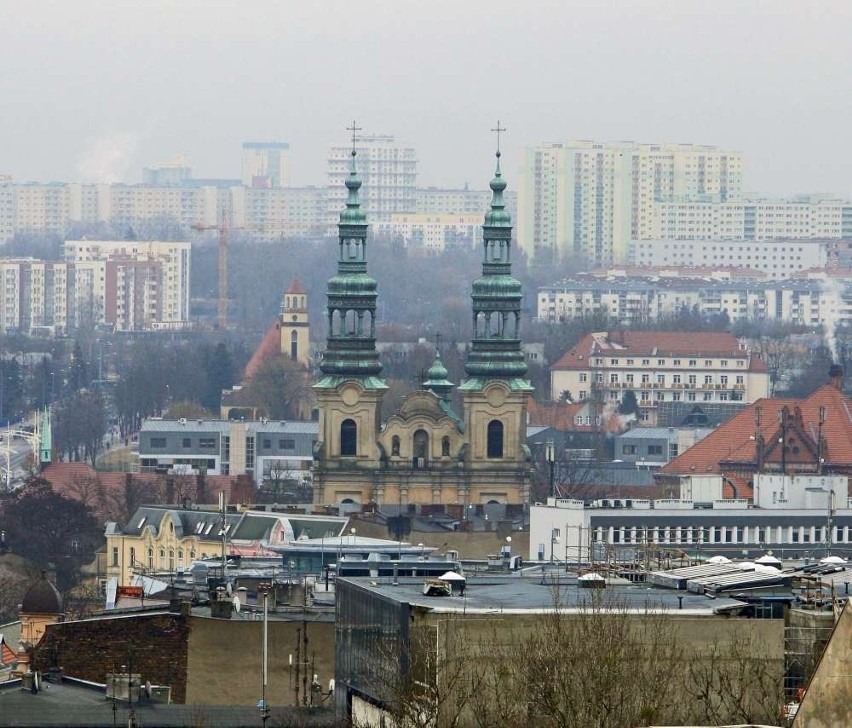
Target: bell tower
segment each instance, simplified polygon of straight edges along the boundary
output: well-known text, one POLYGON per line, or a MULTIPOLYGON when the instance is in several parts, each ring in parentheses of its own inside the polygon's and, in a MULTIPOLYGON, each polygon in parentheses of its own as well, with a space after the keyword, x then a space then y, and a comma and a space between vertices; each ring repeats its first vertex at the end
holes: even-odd
POLYGON ((458 389, 463 394, 465 430, 469 445, 467 467, 490 477, 475 479, 482 485, 472 485, 468 497, 473 502, 493 500, 517 502, 527 500, 531 473, 529 450, 525 444, 528 399, 534 388, 526 377, 527 367, 522 350, 520 334, 522 291, 521 283, 511 275, 511 220, 503 199, 506 184, 501 175, 499 140, 504 129, 497 123, 496 172, 490 183, 492 202, 483 224, 483 251, 482 274, 472 285, 473 338, 465 368, 468 377, 458 389))
POLYGON ((307 293, 298 279, 294 279, 282 298, 280 317, 280 341, 281 353, 308 369, 310 364, 310 342, 307 300, 307 293))
POLYGON ((359 191, 362 184, 356 169, 355 133, 360 130, 352 123, 353 144, 350 173, 345 183, 348 193, 346 208, 340 213, 337 274, 328 281, 327 302, 327 335, 326 348, 320 367, 322 377, 313 385, 319 409, 319 439, 315 447, 314 503, 367 502, 372 496, 372 481, 366 473, 370 464, 378 462, 380 453, 378 441, 382 397, 387 386, 380 375, 382 369, 376 345, 377 282, 367 273, 367 221, 360 204, 359 191), (359 468, 366 475, 358 476, 359 468))

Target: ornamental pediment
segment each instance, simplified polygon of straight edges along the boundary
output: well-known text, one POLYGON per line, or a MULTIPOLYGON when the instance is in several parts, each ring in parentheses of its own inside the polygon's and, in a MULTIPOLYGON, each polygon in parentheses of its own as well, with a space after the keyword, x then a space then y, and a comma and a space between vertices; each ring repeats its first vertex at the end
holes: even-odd
POLYGON ((416 391, 406 396, 400 408, 391 416, 402 420, 407 421, 417 417, 426 417, 435 421, 448 417, 442 408, 436 396, 430 392, 422 391, 416 391))

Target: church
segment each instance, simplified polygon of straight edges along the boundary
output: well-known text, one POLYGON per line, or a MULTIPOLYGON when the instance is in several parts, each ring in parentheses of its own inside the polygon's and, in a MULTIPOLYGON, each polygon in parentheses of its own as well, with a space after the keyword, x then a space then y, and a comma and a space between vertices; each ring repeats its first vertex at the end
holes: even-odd
POLYGON ((511 273, 511 221, 502 197, 507 184, 502 177, 498 142, 496 172, 490 183, 493 199, 484 219, 482 273, 471 285, 473 335, 465 366, 466 380, 459 385, 464 412, 456 413, 451 403, 453 387, 438 351, 421 389, 408 395, 397 412, 381 422, 382 397, 387 389, 376 344, 377 281, 368 274, 367 220, 359 199, 361 181, 357 173, 354 145, 346 186, 349 199, 340 215, 337 272, 327 283, 327 341, 318 379, 313 386, 319 412, 318 439, 314 448, 313 499, 316 504, 439 504, 526 503, 534 466, 525 439, 528 400, 533 391, 521 347, 522 284, 511 273))

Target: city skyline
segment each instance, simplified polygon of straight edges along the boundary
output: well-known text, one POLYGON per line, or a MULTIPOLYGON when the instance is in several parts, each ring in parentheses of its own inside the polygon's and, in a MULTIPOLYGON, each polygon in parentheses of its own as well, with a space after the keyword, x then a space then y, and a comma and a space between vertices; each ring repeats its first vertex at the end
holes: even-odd
POLYGON ((489 130, 499 117, 508 128, 504 146, 507 174, 514 175, 522 147, 578 139, 709 144, 743 153, 745 194, 777 196, 816 192, 852 197, 848 173, 852 152, 839 147, 851 103, 841 91, 850 74, 843 32, 852 8, 836 1, 813 6, 794 3, 724 2, 708 6, 689 3, 538 3, 533 12, 504 2, 436 3, 394 9, 369 0, 292 8, 259 1, 250 9, 196 2, 155 2, 130 7, 89 0, 70 7, 7 3, 9 21, 0 32, 8 66, 16 68, 0 84, 9 111, 0 122, 6 148, 0 171, 17 181, 140 181, 142 167, 166 163, 183 153, 198 177, 239 177, 241 143, 250 140, 277 140, 290 143, 293 185, 324 185, 327 149, 346 140, 345 126, 354 116, 366 133, 389 134, 418 150, 418 186, 475 186, 495 143, 489 130))

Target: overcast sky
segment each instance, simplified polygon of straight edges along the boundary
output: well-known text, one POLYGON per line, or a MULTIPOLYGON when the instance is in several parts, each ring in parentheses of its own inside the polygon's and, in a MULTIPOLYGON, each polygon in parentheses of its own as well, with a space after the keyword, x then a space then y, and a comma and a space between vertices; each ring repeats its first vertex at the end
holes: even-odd
POLYGON ((17 180, 141 180, 141 167, 186 155, 196 177, 238 177, 242 141, 275 139, 291 143, 293 184, 323 184, 327 147, 348 137, 345 128, 354 118, 367 133, 389 133, 418 150, 420 185, 485 185, 491 173, 494 139, 490 131, 499 117, 508 129, 504 143, 507 177, 512 185, 521 146, 571 139, 674 141, 712 144, 744 152, 746 191, 768 195, 826 191, 852 198, 852 42, 852 4, 849 0, 624 2, 551 0, 367 0, 182 1, 0 0, 0 101, 0 172, 17 180))

